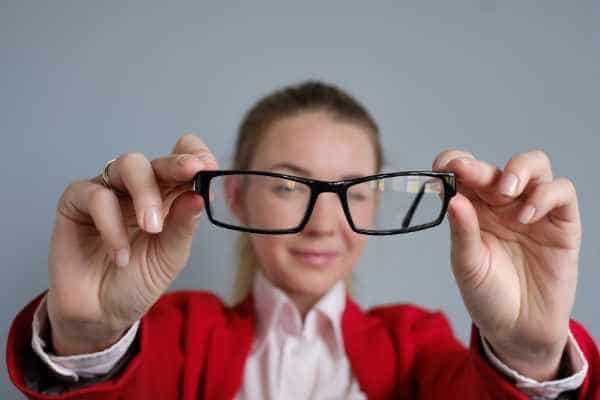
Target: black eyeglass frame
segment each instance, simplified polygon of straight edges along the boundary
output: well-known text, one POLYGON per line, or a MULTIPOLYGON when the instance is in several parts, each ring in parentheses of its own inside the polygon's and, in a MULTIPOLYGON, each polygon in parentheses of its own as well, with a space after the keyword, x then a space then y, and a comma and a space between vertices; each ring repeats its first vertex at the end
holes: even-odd
MULTIPOLYGON (((229 229, 250 233, 265 234, 292 234, 302 231, 310 219, 319 194, 328 192, 337 193, 347 220, 352 230, 357 233, 371 235, 389 235, 413 232, 431 228, 440 224, 444 219, 450 200, 457 192, 455 175, 451 172, 417 171, 405 171, 376 174, 352 179, 333 181, 325 181, 285 174, 265 171, 233 170, 212 170, 198 172, 193 179, 193 190, 203 198, 208 218, 214 225, 229 229), (213 178, 228 175, 258 175, 281 178, 302 183, 310 187, 310 196, 304 217, 298 226, 289 229, 271 230, 246 228, 229 224, 216 220, 213 216, 210 205, 210 197, 209 192, 210 182, 213 178), (421 176, 439 178, 443 182, 444 190, 444 195, 442 208, 437 218, 430 223, 390 230, 373 230, 356 228, 352 219, 347 199, 347 191, 351 186, 368 181, 399 176, 421 176)), ((420 201, 424 190, 424 185, 416 197, 415 202, 420 201)), ((410 209, 414 212, 417 205, 413 203, 410 209)))

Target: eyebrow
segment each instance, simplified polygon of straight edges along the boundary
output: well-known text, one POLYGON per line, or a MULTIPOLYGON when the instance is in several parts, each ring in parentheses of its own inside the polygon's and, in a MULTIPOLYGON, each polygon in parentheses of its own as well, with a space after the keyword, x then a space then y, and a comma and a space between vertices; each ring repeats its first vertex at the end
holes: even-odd
POLYGON ((302 176, 310 177, 311 173, 307 170, 303 168, 293 164, 283 162, 285 163, 280 163, 276 164, 269 168, 269 170, 279 170, 283 169, 288 170, 294 173, 295 174, 302 176))
MULTIPOLYGON (((308 170, 296 165, 286 162, 282 162, 284 163, 279 163, 272 166, 267 169, 271 171, 284 169, 288 170, 295 174, 299 176, 312 178, 312 174, 308 170)), ((341 176, 341 180, 347 180, 364 177, 368 175, 355 174, 350 175, 341 176)))

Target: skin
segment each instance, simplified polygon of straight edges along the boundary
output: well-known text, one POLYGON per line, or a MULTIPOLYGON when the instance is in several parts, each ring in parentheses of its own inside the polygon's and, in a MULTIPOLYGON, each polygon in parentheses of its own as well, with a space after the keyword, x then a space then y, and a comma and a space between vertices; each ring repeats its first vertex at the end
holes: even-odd
MULTIPOLYGON (((322 193, 318 198, 308 223, 302 232, 292 235, 252 235, 252 242, 265 275, 273 283, 284 290, 297 306, 303 317, 320 297, 338 281, 351 273, 366 244, 367 236, 358 234, 351 230, 336 193, 322 193), (323 266, 316 266, 296 255, 300 252, 332 252, 332 258, 323 266)), ((324 113, 311 113, 279 121, 270 128, 256 150, 250 169, 284 173, 331 181, 352 177, 376 174, 376 161, 371 141, 364 129, 353 124, 337 122, 324 113)))
POLYGON ((541 381, 556 378, 568 336, 568 324, 575 297, 579 253, 581 240, 581 224, 574 184, 566 178, 553 178, 549 157, 538 149, 513 156, 502 170, 463 151, 449 150, 441 153, 434 162, 433 170, 451 170, 457 174, 460 193, 451 201, 448 212, 451 230, 451 262, 454 275, 466 306, 473 320, 490 343, 498 356, 510 366, 525 375, 541 381))
MULTIPOLYGON (((568 336, 568 323, 575 296, 581 228, 575 188, 569 179, 553 177, 549 158, 539 149, 517 154, 501 169, 460 150, 445 150, 435 158, 432 169, 456 172, 460 192, 450 202, 448 213, 451 233, 451 260, 452 270, 469 314, 498 356, 508 365, 525 375, 538 380, 555 379, 568 336), (513 191, 509 191, 508 178, 512 174, 518 178, 513 191), (528 206, 536 207, 533 216, 528 218, 528 206)), ((115 187, 128 192, 129 196, 118 198, 114 192, 102 186, 98 177, 72 183, 65 190, 58 204, 56 221, 50 245, 47 305, 55 350, 60 355, 87 353, 101 350, 109 346, 163 294, 188 261, 192 240, 203 206, 202 200, 190 191, 189 181, 198 170, 218 168, 208 147, 196 136, 187 133, 178 140, 171 154, 149 161, 140 153, 128 153, 119 157, 109 170, 109 176, 115 187), (158 207, 157 217, 152 218, 151 207, 158 207), (123 249, 126 253, 117 258, 117 251, 123 249)), ((364 248, 365 238, 350 231, 337 198, 332 194, 323 194, 319 199, 308 226, 298 235, 254 237, 253 242, 267 277, 284 290, 304 312, 336 282, 349 274, 364 248), (313 268, 292 255, 294 249, 332 250, 336 255, 324 268, 313 268)), ((258 149, 252 167, 258 169, 270 168, 282 161, 292 162, 303 171, 288 171, 327 180, 374 173, 375 164, 372 146, 362 128, 335 121, 323 114, 311 113, 280 121, 272 127, 258 149)))

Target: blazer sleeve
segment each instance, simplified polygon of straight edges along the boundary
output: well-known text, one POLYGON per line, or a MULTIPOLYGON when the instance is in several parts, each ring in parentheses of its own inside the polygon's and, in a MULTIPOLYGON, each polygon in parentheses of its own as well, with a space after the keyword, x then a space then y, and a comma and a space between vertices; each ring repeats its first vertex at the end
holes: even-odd
MULTIPOLYGON (((441 312, 429 312, 411 305, 401 307, 388 307, 375 310, 375 314, 382 315, 395 343, 397 362, 397 382, 400 397, 424 399, 529 399, 527 395, 519 390, 511 379, 500 372, 492 365, 485 355, 477 328, 472 326, 470 345, 467 349, 454 335, 447 319, 441 312)), ((579 323, 571 321, 571 331, 589 363, 588 373, 583 383, 577 392, 571 395, 580 400, 600 399, 600 376, 598 348, 591 337, 579 323)))
POLYGON ((173 294, 163 295, 141 319, 136 339, 121 363, 108 374, 100 379, 85 380, 76 384, 67 384, 56 379, 50 370, 31 348, 32 324, 33 314, 44 294, 44 292, 18 313, 11 326, 7 342, 6 359, 9 376, 14 385, 29 399, 43 400, 50 399, 88 400, 147 399, 173 399, 186 397, 181 392, 185 389, 182 382, 186 371, 186 355, 189 351, 190 338, 193 334, 195 362, 201 366, 195 372, 195 379, 188 380, 198 382, 202 375, 203 359, 205 344, 216 321, 223 317, 221 301, 212 294, 200 292, 189 293, 178 292, 173 294), (201 313, 203 317, 197 319, 192 330, 188 323, 191 307, 197 314, 201 313))

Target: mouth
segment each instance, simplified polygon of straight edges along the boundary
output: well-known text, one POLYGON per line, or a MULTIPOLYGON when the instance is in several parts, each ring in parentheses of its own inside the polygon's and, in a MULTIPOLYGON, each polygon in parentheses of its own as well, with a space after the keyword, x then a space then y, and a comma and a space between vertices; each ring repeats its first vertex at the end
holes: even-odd
POLYGON ((290 254, 297 260, 304 264, 315 267, 321 267, 329 264, 338 256, 338 252, 332 251, 315 251, 311 250, 291 249, 290 254))

